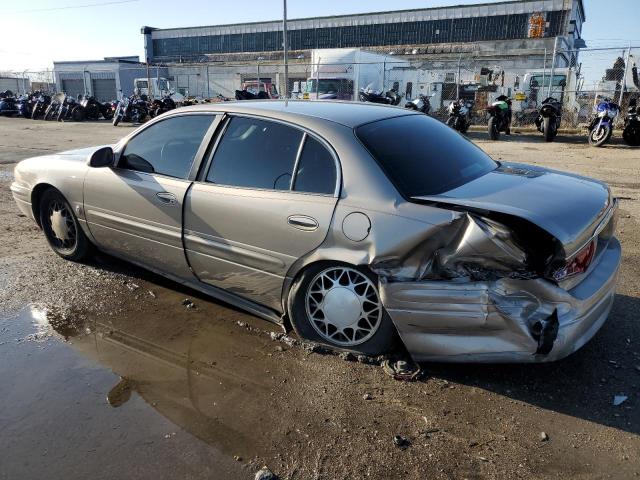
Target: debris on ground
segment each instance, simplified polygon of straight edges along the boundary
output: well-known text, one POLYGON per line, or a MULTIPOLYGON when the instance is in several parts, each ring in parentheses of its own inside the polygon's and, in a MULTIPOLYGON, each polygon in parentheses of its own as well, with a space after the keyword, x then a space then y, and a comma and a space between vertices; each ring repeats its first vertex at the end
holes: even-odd
POLYGON ((186 307, 188 309, 192 309, 196 308, 196 307, 195 303, 191 300, 187 298, 182 301, 182 305, 186 307))
POLYGON ((372 396, 370 393, 365 393, 363 396, 363 400, 372 400, 373 397, 372 396))
MULTIPOLYGON (((345 361, 353 361, 356 359, 354 355, 350 352, 341 352, 339 355, 340 358, 345 361)), ((639 368, 640 370, 640 367, 638 367, 639 368)))
POLYGON ((277 476, 272 472, 265 466, 255 474, 254 480, 277 480, 277 476))
POLYGON ((396 380, 407 381, 415 381, 419 379, 423 376, 424 372, 418 365, 410 363, 404 360, 400 360, 393 362, 387 359, 382 362, 383 371, 396 380))
POLYGON ((238 455, 236 455, 233 457, 235 461, 239 462, 242 461, 242 457, 238 455))
POLYGON ((154 291, 150 290, 148 290, 148 294, 153 298, 156 298, 156 295, 154 291))
POLYGON ((128 379, 124 377, 121 377, 119 382, 108 392, 106 399, 109 405, 115 408, 119 407, 125 403, 131 398, 131 394, 133 387, 133 383, 128 379))
POLYGON ((280 341, 285 335, 284 333, 280 332, 271 332, 269 333, 271 340, 276 341, 280 341))
POLYGON ((141 287, 135 283, 131 282, 125 282, 125 285, 130 291, 134 291, 139 289, 141 287))
POLYGON ((402 448, 407 448, 410 444, 409 440, 401 435, 395 435, 393 438, 393 442, 397 447, 402 448))
POLYGON ((615 395, 613 400, 613 404, 614 406, 618 406, 625 402, 628 398, 628 396, 624 395, 615 395))
POLYGON ((540 437, 540 441, 545 442, 549 440, 549 438, 548 434, 544 432, 540 432, 539 439, 540 437))
POLYGON ((275 348, 275 351, 279 352, 283 352, 284 350, 284 349, 281 345, 277 345, 275 348))

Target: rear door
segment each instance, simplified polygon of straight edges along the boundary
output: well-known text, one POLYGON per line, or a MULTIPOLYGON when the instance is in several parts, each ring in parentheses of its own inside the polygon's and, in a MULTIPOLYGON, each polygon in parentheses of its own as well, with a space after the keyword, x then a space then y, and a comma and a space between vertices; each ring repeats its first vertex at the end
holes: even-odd
POLYGON ((311 133, 284 123, 245 116, 232 116, 226 120, 222 136, 217 141, 207 167, 188 193, 185 203, 184 234, 185 247, 190 264, 200 280, 275 309, 281 311, 281 294, 285 276, 293 262, 320 245, 326 236, 331 222, 339 191, 340 179, 337 157, 325 142, 311 133))
POLYGON ((113 168, 90 168, 84 183, 84 209, 89 228, 99 247, 154 270, 189 279, 193 278, 185 258, 182 242, 183 205, 185 196, 195 176, 195 171, 213 130, 214 114, 191 114, 172 116, 154 123, 143 129, 128 141, 119 156, 117 165, 113 168))

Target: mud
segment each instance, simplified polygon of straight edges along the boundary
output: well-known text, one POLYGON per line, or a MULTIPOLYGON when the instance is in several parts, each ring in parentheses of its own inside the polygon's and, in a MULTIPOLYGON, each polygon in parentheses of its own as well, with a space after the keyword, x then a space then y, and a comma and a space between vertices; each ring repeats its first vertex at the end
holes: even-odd
POLYGON ((200 478, 249 479, 265 464, 283 479, 566 478, 632 478, 640 473, 640 350, 638 283, 640 232, 637 221, 640 180, 640 152, 617 143, 599 150, 587 147, 582 137, 561 138, 549 145, 536 135, 515 135, 500 142, 487 142, 476 132, 471 138, 497 159, 532 163, 589 175, 609 182, 622 201, 618 228, 624 251, 619 292, 609 321, 591 342, 568 359, 548 365, 520 366, 423 365, 426 375, 414 382, 395 381, 381 367, 312 352, 277 340, 280 328, 103 254, 87 265, 67 263, 50 252, 38 228, 17 212, 8 189, 13 161, 40 153, 114 141, 131 130, 100 123, 62 124, 0 118, 0 163, 0 197, 0 479, 25 478, 200 478), (626 402, 613 407, 614 395, 628 395, 626 402), (197 308, 182 306, 187 297, 197 308), (398 435, 404 440, 401 447, 393 439, 398 435))

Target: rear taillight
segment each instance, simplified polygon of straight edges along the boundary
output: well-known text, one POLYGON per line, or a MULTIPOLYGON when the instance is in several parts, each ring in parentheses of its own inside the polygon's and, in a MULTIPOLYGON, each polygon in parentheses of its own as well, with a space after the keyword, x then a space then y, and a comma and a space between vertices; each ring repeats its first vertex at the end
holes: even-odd
POLYGON ((569 260, 567 262, 565 266, 555 271, 553 277, 556 281, 560 281, 578 274, 584 273, 588 268, 594 257, 597 244, 597 239, 593 239, 569 260))

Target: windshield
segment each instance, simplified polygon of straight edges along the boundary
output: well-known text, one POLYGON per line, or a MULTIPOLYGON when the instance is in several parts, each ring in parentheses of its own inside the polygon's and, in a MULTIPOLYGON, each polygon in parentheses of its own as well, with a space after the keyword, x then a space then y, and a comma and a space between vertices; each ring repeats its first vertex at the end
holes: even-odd
POLYGON ((373 156, 389 178, 404 197, 411 197, 441 194, 478 178, 496 169, 498 164, 473 143, 442 123, 423 115, 407 115, 364 124, 356 129, 356 135, 373 156))
POLYGON ((316 88, 318 94, 339 93, 351 93, 352 88, 352 81, 345 79, 320 79, 319 81, 316 79, 312 79, 307 82, 307 91, 311 93, 316 93, 316 88))

